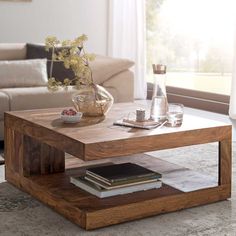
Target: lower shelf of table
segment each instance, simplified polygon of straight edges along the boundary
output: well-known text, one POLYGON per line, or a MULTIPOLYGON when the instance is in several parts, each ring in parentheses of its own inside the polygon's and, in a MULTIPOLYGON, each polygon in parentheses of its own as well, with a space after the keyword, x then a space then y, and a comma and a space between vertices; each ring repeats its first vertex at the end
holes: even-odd
POLYGON ((186 192, 165 184, 159 189, 144 191, 101 199, 98 198, 69 183, 69 176, 77 174, 85 170, 82 168, 71 168, 62 173, 29 177, 22 177, 15 173, 11 173, 8 169, 6 173, 7 180, 30 194, 51 207, 61 214, 75 223, 86 229, 93 229, 132 220, 167 212, 170 212, 186 208, 223 200, 230 197, 230 187, 225 185, 219 186, 210 186, 206 188, 186 192))

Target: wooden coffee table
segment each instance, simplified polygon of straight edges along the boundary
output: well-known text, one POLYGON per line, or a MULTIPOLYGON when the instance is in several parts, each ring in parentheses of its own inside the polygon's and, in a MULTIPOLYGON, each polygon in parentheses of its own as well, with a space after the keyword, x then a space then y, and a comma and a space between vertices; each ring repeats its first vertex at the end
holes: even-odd
MULTIPOLYGON (((50 109, 10 112, 5 112, 5 144, 6 178, 8 182, 29 193, 73 222, 86 229, 93 229, 162 213, 174 211, 230 198, 231 194, 231 125, 226 124, 193 116, 185 115, 182 127, 178 128, 170 128, 164 127, 160 129, 144 130, 119 127, 112 126, 113 121, 130 111, 134 111, 138 105, 132 104, 115 104, 106 118, 90 118, 84 119, 78 124, 63 124, 59 118, 61 109, 50 109), (65 168, 65 153, 68 153, 84 161, 98 160, 153 151, 206 143, 219 142, 219 169, 218 180, 215 186, 185 192, 164 183, 162 188, 100 199, 80 189, 69 183, 69 176, 84 172, 84 163, 78 162, 78 165, 73 164, 73 168, 65 168)), ((126 156, 123 161, 128 161, 126 156)))

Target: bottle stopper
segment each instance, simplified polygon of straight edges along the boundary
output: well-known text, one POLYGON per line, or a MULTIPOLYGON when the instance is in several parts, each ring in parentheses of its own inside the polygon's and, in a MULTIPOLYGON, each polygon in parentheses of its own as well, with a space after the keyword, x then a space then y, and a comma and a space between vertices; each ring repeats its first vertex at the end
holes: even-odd
POLYGON ((156 74, 166 74, 166 65, 158 64, 154 64, 152 65, 153 69, 153 73, 156 74))

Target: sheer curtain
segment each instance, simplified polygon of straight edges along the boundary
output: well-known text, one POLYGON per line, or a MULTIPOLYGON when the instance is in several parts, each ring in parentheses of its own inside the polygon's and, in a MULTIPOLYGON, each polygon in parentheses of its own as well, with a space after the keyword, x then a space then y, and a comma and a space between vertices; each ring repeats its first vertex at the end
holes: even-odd
POLYGON ((135 83, 134 94, 136 99, 146 99, 147 87, 145 79, 145 44, 146 40, 145 31, 145 0, 110 0, 109 3, 108 40, 108 55, 114 57, 127 58, 133 60, 135 63, 134 71, 135 79, 135 83))
POLYGON ((230 118, 235 119, 236 119, 236 22, 235 24, 235 28, 234 45, 234 55, 233 70, 232 77, 231 90, 230 101, 229 114, 230 118))

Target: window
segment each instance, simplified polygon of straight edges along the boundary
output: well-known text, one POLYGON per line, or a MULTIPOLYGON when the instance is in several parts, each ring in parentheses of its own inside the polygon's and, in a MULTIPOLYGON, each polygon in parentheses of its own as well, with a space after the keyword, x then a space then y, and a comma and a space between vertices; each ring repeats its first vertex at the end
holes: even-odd
POLYGON ((151 65, 154 63, 167 64, 167 86, 182 88, 224 95, 229 95, 230 91, 233 56, 234 29, 235 23, 234 14, 236 7, 236 0, 146 0, 147 40, 147 76, 149 81, 152 81, 152 70, 151 65))

